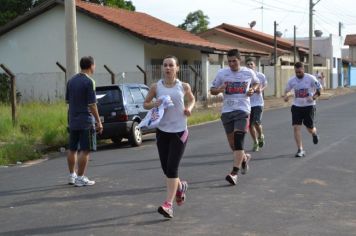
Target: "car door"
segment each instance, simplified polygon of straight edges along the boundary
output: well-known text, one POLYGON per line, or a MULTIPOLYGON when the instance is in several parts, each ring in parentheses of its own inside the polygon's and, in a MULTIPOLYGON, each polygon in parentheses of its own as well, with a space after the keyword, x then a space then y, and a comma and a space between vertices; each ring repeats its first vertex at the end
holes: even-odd
POLYGON ((129 87, 129 89, 131 93, 136 107, 138 112, 138 114, 142 120, 144 118, 148 110, 144 109, 143 105, 145 98, 139 86, 131 86, 133 87, 129 87))
POLYGON ((129 86, 125 85, 123 87, 125 97, 126 105, 127 115, 128 113, 128 119, 132 121, 134 117, 138 115, 139 113, 139 109, 135 102, 134 97, 131 91, 129 86))

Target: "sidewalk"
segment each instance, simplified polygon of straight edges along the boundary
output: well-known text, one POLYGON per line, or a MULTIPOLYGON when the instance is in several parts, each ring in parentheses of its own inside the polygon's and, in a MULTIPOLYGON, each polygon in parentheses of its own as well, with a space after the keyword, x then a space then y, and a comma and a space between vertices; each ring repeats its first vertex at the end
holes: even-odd
MULTIPOLYGON (((291 104, 292 98, 288 103, 284 102, 283 97, 279 98, 274 97, 270 96, 272 97, 265 97, 265 104, 264 109, 268 110, 270 109, 274 109, 284 107, 289 107, 291 104)), ((320 98, 318 99, 325 100, 330 99, 331 97, 343 95, 356 92, 356 89, 346 88, 337 88, 335 89, 329 89, 325 91, 323 91, 320 98)))

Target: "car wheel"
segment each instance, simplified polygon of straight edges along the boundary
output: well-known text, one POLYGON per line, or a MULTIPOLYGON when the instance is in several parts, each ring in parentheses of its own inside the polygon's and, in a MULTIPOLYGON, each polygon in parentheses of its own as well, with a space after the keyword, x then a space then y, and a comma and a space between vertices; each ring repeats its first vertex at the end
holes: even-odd
POLYGON ((140 146, 142 143, 142 133, 140 127, 139 129, 138 124, 137 122, 133 122, 132 129, 131 127, 131 132, 130 136, 129 141, 130 142, 132 146, 140 146))
POLYGON ((122 137, 112 137, 111 139, 113 143, 117 144, 121 144, 122 140, 122 137))

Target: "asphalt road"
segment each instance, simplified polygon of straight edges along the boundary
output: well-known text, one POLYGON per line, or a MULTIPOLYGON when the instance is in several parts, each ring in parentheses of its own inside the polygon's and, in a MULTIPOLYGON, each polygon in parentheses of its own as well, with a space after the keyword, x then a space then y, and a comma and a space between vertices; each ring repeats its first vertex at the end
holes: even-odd
MULTIPOLYGON (((322 236, 349 235, 356 235, 356 163, 355 159, 356 131, 355 119, 356 115, 356 93, 318 102, 317 110, 317 125, 321 139, 318 145, 312 144, 312 138, 303 128, 303 139, 307 157, 301 159, 293 158, 296 151, 291 125, 291 117, 289 108, 271 110, 264 113, 264 126, 267 145, 258 153, 252 153, 251 169, 247 175, 241 177, 237 186, 229 186, 224 179, 226 174, 231 170, 232 157, 220 122, 214 122, 190 128, 190 137, 186 152, 181 164, 180 177, 190 182, 187 203, 181 207, 175 207, 175 217, 171 220, 166 220, 155 211, 165 198, 165 183, 157 155, 154 136, 146 136, 143 146, 136 148, 108 145, 93 153, 87 175, 96 180, 97 184, 93 186, 80 188, 67 185, 66 159, 64 155, 36 164, 0 168, 0 235, 206 235, 240 235, 247 236, 270 235, 318 235, 322 236)), ((248 137, 245 144, 248 151, 252 148, 251 141, 248 137)))

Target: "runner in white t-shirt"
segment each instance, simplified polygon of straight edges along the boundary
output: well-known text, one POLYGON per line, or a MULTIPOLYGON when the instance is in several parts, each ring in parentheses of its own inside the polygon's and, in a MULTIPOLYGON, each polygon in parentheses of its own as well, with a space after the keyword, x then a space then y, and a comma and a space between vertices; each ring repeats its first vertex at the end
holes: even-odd
POLYGON ((301 128, 302 124, 304 124, 310 134, 312 134, 314 144, 318 144, 319 138, 316 128, 314 124, 314 119, 316 111, 315 104, 316 106, 316 98, 320 96, 321 85, 317 79, 312 75, 304 72, 304 64, 298 61, 294 66, 296 76, 291 77, 288 82, 285 89, 284 98, 285 102, 288 102, 289 98, 289 94, 291 90, 294 90, 294 97, 293 104, 291 108, 292 116, 292 124, 294 128, 294 135, 298 150, 295 157, 301 157, 305 156, 305 152, 303 149, 302 141, 301 128))
POLYGON ((250 125, 249 129, 253 143, 254 141, 253 147, 253 151, 259 151, 260 148, 262 148, 265 142, 264 137, 262 126, 262 117, 264 104, 263 91, 267 87, 267 82, 266 78, 264 74, 256 71, 256 66, 254 61, 251 57, 246 60, 246 66, 251 69, 255 71, 257 77, 260 81, 260 84, 255 91, 255 93, 251 96, 250 100, 251 104, 250 125))
POLYGON ((254 92, 258 85, 259 81, 257 78, 255 73, 250 69, 240 66, 240 52, 236 49, 228 51, 227 56, 229 67, 219 70, 213 82, 210 90, 212 95, 217 95, 222 92, 224 96, 221 118, 227 137, 230 146, 233 151, 234 156, 233 169, 231 173, 226 176, 226 180, 232 185, 236 185, 237 181, 238 172, 241 168, 241 173, 244 174, 248 171, 248 162, 251 157, 250 154, 245 154, 244 149, 244 138, 248 128, 249 116, 251 108, 250 105, 250 97, 254 92))

